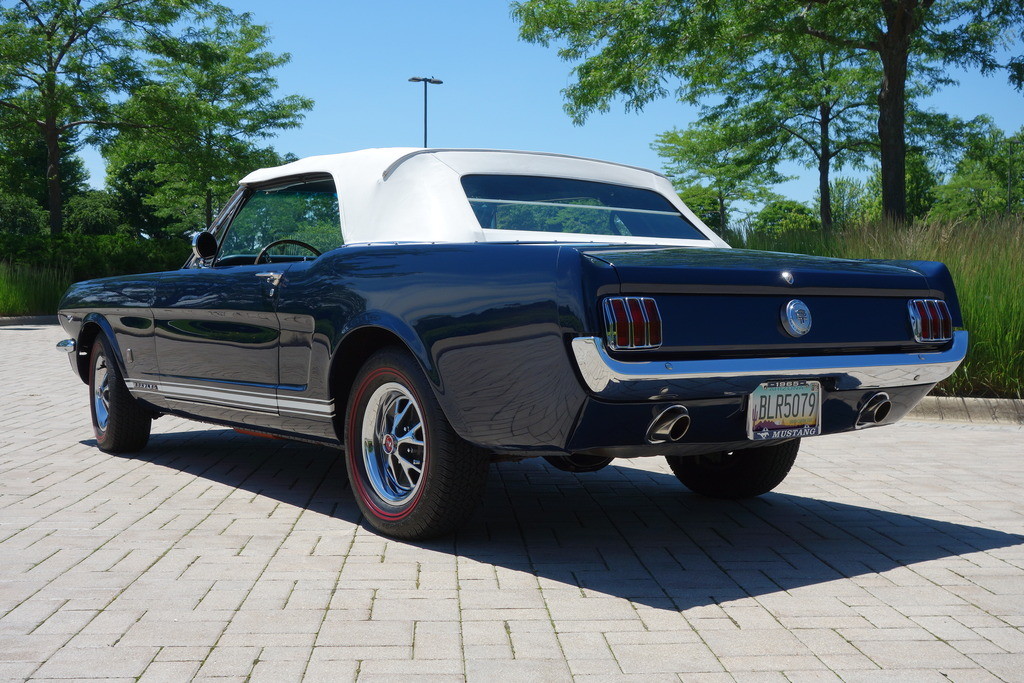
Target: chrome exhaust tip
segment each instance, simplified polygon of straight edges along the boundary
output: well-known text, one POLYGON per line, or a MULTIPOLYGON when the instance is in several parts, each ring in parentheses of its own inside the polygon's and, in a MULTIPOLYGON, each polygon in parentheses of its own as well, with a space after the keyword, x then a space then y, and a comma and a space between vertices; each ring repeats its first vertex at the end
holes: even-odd
POLYGON ((878 392, 869 398, 859 412, 857 418, 856 427, 862 427, 877 424, 885 420, 891 412, 893 405, 891 400, 887 393, 883 392, 878 392))
POLYGON ((676 442, 683 438, 690 427, 691 419, 686 408, 681 405, 673 405, 662 411, 651 423, 646 434, 646 441, 651 444, 661 444, 669 441, 676 442))

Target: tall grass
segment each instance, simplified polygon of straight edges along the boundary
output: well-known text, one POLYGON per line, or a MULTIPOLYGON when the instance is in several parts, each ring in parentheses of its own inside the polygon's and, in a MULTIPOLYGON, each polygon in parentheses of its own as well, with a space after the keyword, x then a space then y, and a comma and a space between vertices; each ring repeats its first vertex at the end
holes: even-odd
POLYGON ((959 395, 1024 398, 1024 217, 997 217, 990 220, 975 222, 919 222, 903 227, 884 222, 870 223, 829 236, 809 231, 770 237, 751 235, 746 238, 742 247, 850 258, 913 259, 945 261, 953 276, 961 305, 965 327, 970 333, 970 346, 966 360, 954 375, 940 385, 938 392, 959 395))
POLYGON ((81 280, 134 273, 172 270, 181 266, 190 250, 185 239, 139 239, 124 235, 22 235, 0 232, 0 316, 27 315, 54 313, 62 295, 70 283, 81 280))
POLYGON ((0 262, 0 316, 55 314, 61 297, 73 280, 73 274, 69 268, 33 266, 0 262))

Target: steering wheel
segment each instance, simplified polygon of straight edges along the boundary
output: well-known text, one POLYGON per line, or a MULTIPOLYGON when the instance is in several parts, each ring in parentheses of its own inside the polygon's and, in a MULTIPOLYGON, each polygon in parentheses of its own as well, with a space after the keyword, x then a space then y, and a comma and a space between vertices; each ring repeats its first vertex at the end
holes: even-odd
POLYGON ((313 252, 316 256, 320 256, 321 252, 312 246, 302 241, 291 239, 280 239, 271 242, 261 249, 255 259, 254 264, 260 264, 263 260, 269 250, 273 247, 283 244, 291 244, 299 246, 313 252))

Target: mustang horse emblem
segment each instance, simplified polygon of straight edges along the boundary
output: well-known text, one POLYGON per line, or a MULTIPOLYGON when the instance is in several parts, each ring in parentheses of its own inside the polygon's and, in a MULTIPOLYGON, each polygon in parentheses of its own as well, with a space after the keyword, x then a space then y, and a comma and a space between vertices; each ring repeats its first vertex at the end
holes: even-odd
POLYGON ((806 304, 799 300, 795 299, 789 301, 783 310, 781 316, 782 324, 787 333, 793 337, 799 337, 805 335, 810 331, 812 322, 810 311, 806 304))

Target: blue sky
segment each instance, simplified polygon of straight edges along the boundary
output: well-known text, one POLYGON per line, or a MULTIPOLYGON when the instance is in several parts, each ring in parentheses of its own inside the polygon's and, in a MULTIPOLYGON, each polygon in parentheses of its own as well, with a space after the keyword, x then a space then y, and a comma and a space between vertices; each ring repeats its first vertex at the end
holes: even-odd
MULTIPOLYGON (((302 94, 317 100, 301 128, 283 132, 272 142, 278 150, 304 156, 382 146, 420 146, 422 142, 422 85, 408 82, 409 76, 433 76, 445 82, 429 89, 429 142, 431 146, 508 148, 549 151, 599 158, 661 170, 661 160, 649 147, 656 134, 673 127, 684 127, 695 117, 694 109, 669 100, 651 103, 641 113, 626 113, 620 103, 608 114, 593 114, 584 126, 574 126, 563 110, 562 89, 571 83, 571 65, 560 60, 555 50, 521 42, 505 0, 405 0, 355 1, 292 0, 286 2, 263 0, 227 0, 238 11, 250 11, 258 22, 268 25, 274 38, 273 51, 292 53, 292 62, 277 71, 281 94, 302 94)), ((1002 76, 985 78, 966 73, 960 86, 946 89, 929 103, 933 108, 966 118, 988 113, 1004 130, 1015 131, 1024 125, 1024 95, 1011 89, 1002 76)), ((782 171, 801 177, 777 188, 784 195, 810 202, 816 186, 815 173, 793 164, 782 171)), ((91 153, 86 159, 95 177, 102 174, 100 161, 91 153)))

